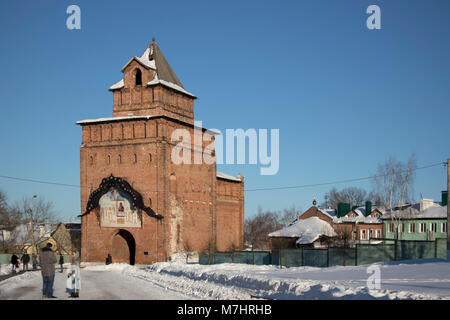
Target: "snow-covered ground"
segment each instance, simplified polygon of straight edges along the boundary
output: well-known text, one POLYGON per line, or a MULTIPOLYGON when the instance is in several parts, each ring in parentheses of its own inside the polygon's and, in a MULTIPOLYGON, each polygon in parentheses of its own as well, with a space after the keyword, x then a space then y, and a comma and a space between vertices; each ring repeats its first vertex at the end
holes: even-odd
MULTIPOLYGON (((450 299, 450 260, 445 261, 430 259, 376 264, 381 280, 379 289, 370 290, 367 285, 367 279, 373 274, 367 272, 374 269, 367 266, 318 268, 310 267, 285 268, 281 269, 275 266, 257 266, 241 264, 222 264, 206 266, 191 262, 186 264, 183 255, 177 255, 171 262, 159 263, 149 266, 130 266, 126 264, 99 265, 86 263, 82 269, 82 288, 79 299, 217 299, 221 300, 238 299, 450 299)), ((40 272, 29 272, 0 282, 0 299, 41 299, 40 288, 42 283, 40 272)), ((68 295, 64 293, 65 275, 57 272, 55 282, 55 295, 66 300, 68 295)))

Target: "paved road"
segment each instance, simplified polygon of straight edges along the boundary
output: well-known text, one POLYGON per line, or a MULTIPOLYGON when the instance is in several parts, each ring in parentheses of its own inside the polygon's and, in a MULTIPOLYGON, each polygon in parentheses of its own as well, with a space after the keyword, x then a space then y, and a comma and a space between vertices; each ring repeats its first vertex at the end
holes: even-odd
MULTIPOLYGON (((190 299, 190 297, 152 285, 152 284, 143 280, 124 275, 116 271, 89 271, 81 269, 81 283, 80 300, 171 300, 190 299)), ((31 271, 7 279, 0 282, 0 300, 38 300, 42 299, 42 280, 40 271, 31 271)), ((70 300, 69 295, 65 292, 66 276, 66 272, 60 274, 57 270, 55 277, 54 294, 58 299, 70 300)))

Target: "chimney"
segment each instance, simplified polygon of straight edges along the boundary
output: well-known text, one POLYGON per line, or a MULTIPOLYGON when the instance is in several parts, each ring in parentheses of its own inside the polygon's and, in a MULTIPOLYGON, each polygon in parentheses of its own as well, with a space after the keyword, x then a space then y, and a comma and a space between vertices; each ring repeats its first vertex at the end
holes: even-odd
POLYGON ((431 199, 426 199, 422 198, 420 202, 420 212, 422 212, 429 208, 434 206, 434 201, 431 199))

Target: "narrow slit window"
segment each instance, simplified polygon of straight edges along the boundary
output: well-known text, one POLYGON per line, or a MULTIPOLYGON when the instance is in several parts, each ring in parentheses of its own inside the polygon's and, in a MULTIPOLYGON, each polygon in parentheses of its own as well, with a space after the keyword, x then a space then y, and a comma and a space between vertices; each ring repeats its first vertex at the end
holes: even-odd
POLYGON ((135 85, 137 86, 141 86, 142 84, 142 74, 140 70, 141 69, 136 69, 135 81, 135 85))

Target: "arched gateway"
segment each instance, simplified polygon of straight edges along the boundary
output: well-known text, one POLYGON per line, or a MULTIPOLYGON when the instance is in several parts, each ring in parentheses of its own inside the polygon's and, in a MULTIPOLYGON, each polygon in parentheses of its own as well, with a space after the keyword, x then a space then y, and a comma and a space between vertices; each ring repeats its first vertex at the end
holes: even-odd
POLYGON ((135 256, 136 244, 134 238, 131 233, 121 228, 117 233, 114 234, 112 241, 112 256, 114 262, 123 262, 128 263, 131 265, 135 265, 135 256))

